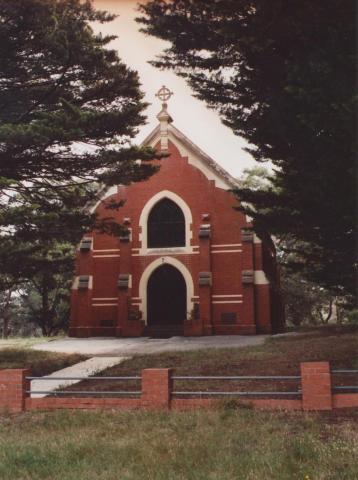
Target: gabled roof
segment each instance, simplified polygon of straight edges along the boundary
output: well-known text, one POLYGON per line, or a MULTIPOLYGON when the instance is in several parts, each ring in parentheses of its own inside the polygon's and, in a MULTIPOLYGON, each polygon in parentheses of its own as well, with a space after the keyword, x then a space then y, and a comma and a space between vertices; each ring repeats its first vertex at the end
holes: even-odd
MULTIPOLYGON (((214 160, 196 145, 184 134, 171 123, 172 119, 166 109, 167 105, 163 103, 162 110, 156 118, 165 124, 165 134, 170 141, 177 147, 181 155, 188 158, 188 162, 200 170, 208 179, 214 181, 216 187, 228 190, 232 189, 238 186, 238 181, 233 177, 214 160)), ((149 146, 154 147, 161 139, 162 132, 161 128, 161 124, 158 124, 140 145, 145 146, 149 146)), ((102 200, 113 194, 117 193, 117 186, 113 186, 109 188, 103 186, 100 192, 101 199, 94 204, 87 207, 93 212, 102 200)))
MULTIPOLYGON (((214 160, 196 145, 183 133, 172 124, 168 124, 168 135, 169 139, 179 150, 182 156, 187 156, 189 163, 200 169, 205 176, 210 180, 214 180, 217 187, 225 189, 230 189, 238 186, 237 180, 233 177, 214 160)), ((141 144, 154 147, 160 139, 161 133, 160 125, 157 125, 141 144)))

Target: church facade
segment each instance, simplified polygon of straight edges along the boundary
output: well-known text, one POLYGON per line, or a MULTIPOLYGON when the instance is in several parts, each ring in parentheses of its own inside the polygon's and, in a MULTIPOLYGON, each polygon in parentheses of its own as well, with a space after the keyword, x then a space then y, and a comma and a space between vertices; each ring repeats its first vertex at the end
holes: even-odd
MULTIPOLYGON (((103 200, 125 200, 125 204, 113 214, 119 222, 126 226, 129 233, 119 238, 94 232, 85 236, 78 247, 76 262, 76 276, 72 287, 70 336, 80 337, 97 336, 162 336, 181 335, 190 336, 270 333, 281 330, 283 323, 282 307, 279 292, 279 277, 275 259, 275 252, 272 242, 260 240, 252 230, 251 220, 235 209, 238 200, 228 191, 236 186, 235 180, 175 127, 164 103, 158 116, 159 124, 143 143, 170 154, 159 161, 160 170, 147 180, 126 186, 119 186, 107 192, 103 200)), ((99 215, 109 216, 102 200, 95 208, 99 215)))

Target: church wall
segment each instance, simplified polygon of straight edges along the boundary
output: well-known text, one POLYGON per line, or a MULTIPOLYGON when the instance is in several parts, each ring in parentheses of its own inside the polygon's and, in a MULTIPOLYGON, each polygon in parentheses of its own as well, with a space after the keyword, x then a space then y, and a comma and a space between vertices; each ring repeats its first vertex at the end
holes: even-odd
POLYGON ((120 266, 120 260, 119 256, 115 256, 111 257, 94 257, 93 268, 94 281, 93 288, 93 297, 97 298, 101 298, 106 297, 113 298, 118 295, 118 289, 117 284, 120 266))
POLYGON ((262 268, 261 244, 256 245, 242 240, 241 229, 248 226, 245 216, 233 208, 238 203, 232 194, 215 186, 214 180, 208 180, 200 170, 188 164, 187 158, 182 157, 174 144, 169 144, 170 157, 157 161, 161 168, 158 173, 147 180, 124 187, 118 187, 118 193, 107 199, 126 200, 125 205, 117 210, 105 210, 103 202, 99 204, 96 211, 101 216, 112 216, 121 224, 126 217, 130 223, 131 237, 129 242, 124 242, 117 238, 102 234, 94 233, 93 251, 85 253, 79 252, 76 264, 76 275, 93 274, 93 291, 86 293, 73 290, 71 328, 70 334, 77 335, 76 328, 86 326, 88 335, 116 334, 126 336, 143 335, 145 324, 139 313, 143 308, 139 287, 141 277, 147 266, 157 259, 169 257, 177 259, 190 271, 195 290, 190 304, 199 303, 200 319, 189 319, 192 312, 188 312, 188 320, 184 325, 184 334, 189 335, 216 334, 255 334, 259 318, 263 323, 258 330, 270 329, 270 298, 268 285, 256 287, 253 283, 243 284, 241 271, 262 268), (161 190, 168 190, 179 196, 189 206, 192 218, 189 249, 162 249, 142 255, 143 241, 139 218, 146 203, 161 190), (199 272, 211 271, 212 275, 212 285, 199 287, 199 272), (127 290, 119 290, 117 284, 119 274, 129 274, 131 284, 127 290), (211 225, 211 239, 199 239, 199 228, 204 222, 211 225), (205 214, 210 215, 206 220, 201 217, 205 214), (92 300, 92 297, 106 300, 92 300), (103 328, 103 321, 108 325, 103 328))
MULTIPOLYGON (((93 235, 94 239, 93 250, 95 255, 106 254, 111 254, 117 253, 119 252, 109 251, 108 250, 119 250, 119 243, 118 239, 110 235, 94 233, 93 235), (96 250, 101 250, 106 248, 107 252, 96 252, 96 250)), ((110 217, 112 216, 118 219, 118 215, 116 211, 114 214, 111 210, 106 210, 101 204, 98 209, 98 213, 106 217, 110 217)))

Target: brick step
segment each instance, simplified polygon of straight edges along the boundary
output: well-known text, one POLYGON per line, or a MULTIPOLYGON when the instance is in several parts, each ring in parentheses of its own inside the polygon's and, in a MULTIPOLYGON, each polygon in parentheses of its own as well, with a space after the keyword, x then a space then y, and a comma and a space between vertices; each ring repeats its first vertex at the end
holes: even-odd
POLYGON ((169 338, 175 336, 183 336, 184 332, 184 328, 183 325, 153 325, 151 326, 147 326, 144 331, 144 335, 154 338, 169 338))

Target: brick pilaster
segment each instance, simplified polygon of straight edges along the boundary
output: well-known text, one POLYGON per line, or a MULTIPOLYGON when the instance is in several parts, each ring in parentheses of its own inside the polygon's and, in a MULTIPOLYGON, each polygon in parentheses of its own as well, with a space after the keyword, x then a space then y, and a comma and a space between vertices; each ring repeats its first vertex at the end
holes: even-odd
POLYGON ((72 329, 75 331, 74 335, 78 337, 87 337, 91 335, 91 328, 93 325, 92 312, 92 305, 93 289, 89 288, 84 290, 79 290, 77 289, 73 290, 73 294, 74 302, 76 302, 77 324, 75 329, 72 329))
MULTIPOLYGON (((211 300, 211 291, 212 289, 210 285, 199 286, 200 318, 202 323, 203 335, 212 335, 213 333, 212 317, 211 300)), ((199 259, 200 271, 205 272, 211 272, 211 242, 210 238, 199 238, 199 242, 200 250, 199 259)))
POLYGON ((332 410, 332 404, 331 377, 329 362, 306 362, 301 364, 301 374, 302 400, 303 410, 332 410))
POLYGON ((272 332, 271 311, 270 284, 254 284, 255 304, 255 310, 256 332, 260 334, 269 334, 272 332))
POLYGON ((0 410, 4 410, 13 413, 24 411, 25 407, 26 390, 30 390, 30 382, 25 377, 30 375, 30 370, 26 369, 9 369, 7 370, 0 370, 0 410))
MULTIPOLYGON (((255 313, 255 302, 254 287, 254 283, 242 284, 243 301, 242 310, 242 315, 246 326, 250 326, 253 330, 256 328, 255 313)), ((242 242, 242 271, 254 271, 254 247, 252 242, 242 242)), ((238 275, 241 275, 241 272, 238 272, 238 275)))
MULTIPOLYGON (((73 289, 71 293, 71 312, 73 308, 73 304, 75 307, 74 312, 74 318, 71 317, 71 322, 70 335, 78 337, 87 337, 91 335, 91 327, 93 327, 93 312, 92 308, 93 286, 93 279, 94 263, 93 254, 94 242, 92 248, 88 251, 83 252, 77 249, 76 272, 76 276, 88 275, 92 277, 91 284, 88 289, 84 290, 73 289)), ((91 235, 85 235, 89 237, 91 235)))
POLYGON ((264 269, 263 264, 263 260, 262 243, 254 242, 253 245, 253 269, 256 270, 262 270, 264 269))
POLYGON ((172 384, 171 376, 172 370, 170 369, 146 369, 142 371, 142 387, 141 404, 144 408, 157 409, 169 409, 170 407, 172 384))
MULTIPOLYGON (((128 320, 130 302, 131 294, 131 287, 127 289, 118 289, 118 314, 116 330, 116 336, 127 335, 126 327, 128 320)), ((132 274, 132 243, 131 239, 128 241, 120 241, 120 274, 132 274)))

